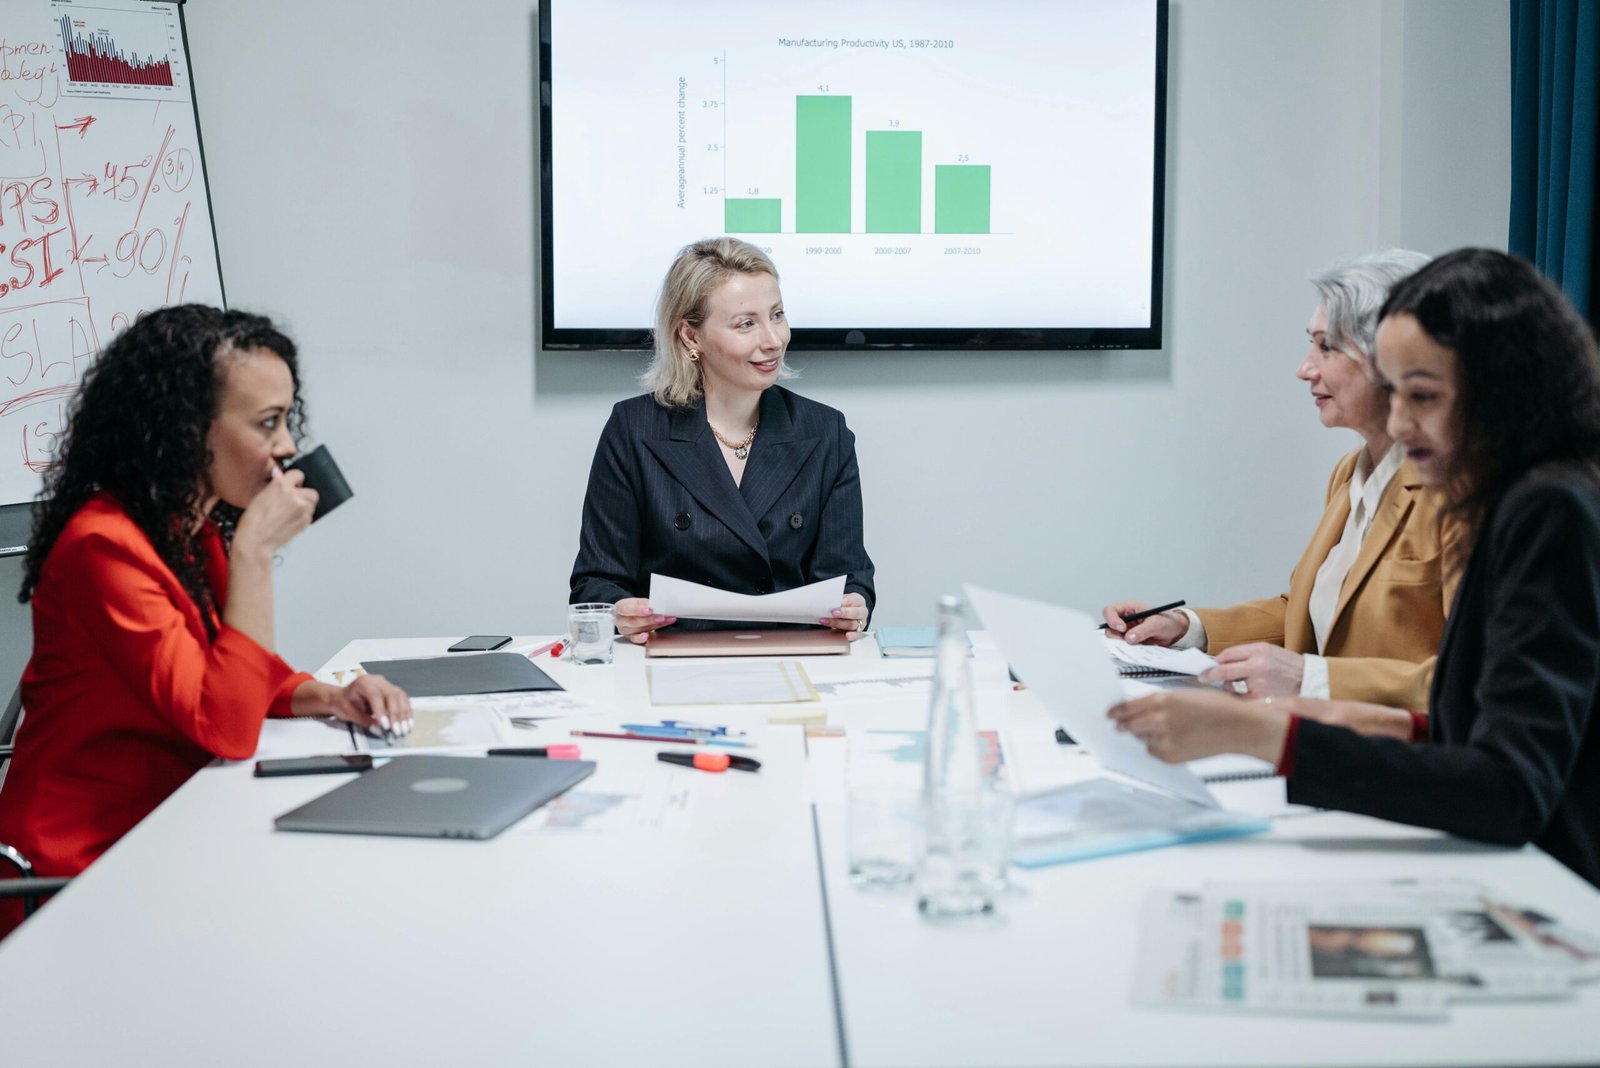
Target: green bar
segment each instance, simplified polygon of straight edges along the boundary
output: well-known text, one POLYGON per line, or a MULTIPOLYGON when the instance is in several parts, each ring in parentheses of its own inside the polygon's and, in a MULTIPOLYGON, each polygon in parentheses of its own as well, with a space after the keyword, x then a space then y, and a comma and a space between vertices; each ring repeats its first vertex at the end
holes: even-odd
POLYGON ((921 171, 922 135, 920 131, 867 131, 866 136, 866 231, 877 233, 917 233, 921 227, 921 171))
POLYGON ((795 228, 798 233, 848 233, 851 229, 851 96, 796 96, 796 153, 795 228))
POLYGON ((935 170, 935 233, 990 233, 990 167, 986 165, 936 165, 935 170))
POLYGON ((730 234, 739 233, 781 233, 781 200, 777 198, 725 198, 725 232, 730 234))

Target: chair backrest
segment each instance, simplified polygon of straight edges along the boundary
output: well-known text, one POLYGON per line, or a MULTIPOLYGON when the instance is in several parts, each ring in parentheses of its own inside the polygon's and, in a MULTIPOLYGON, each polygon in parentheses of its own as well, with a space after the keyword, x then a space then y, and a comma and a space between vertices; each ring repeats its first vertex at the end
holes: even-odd
POLYGON ((0 712, 0 746, 9 746, 12 741, 21 717, 21 690, 19 681, 12 694, 3 712, 0 712))

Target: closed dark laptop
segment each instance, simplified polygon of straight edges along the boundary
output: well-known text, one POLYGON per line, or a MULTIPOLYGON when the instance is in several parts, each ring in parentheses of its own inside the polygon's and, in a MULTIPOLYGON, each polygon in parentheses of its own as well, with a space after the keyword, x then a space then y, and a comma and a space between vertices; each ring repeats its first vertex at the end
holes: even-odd
POLYGON ((487 839, 591 775, 595 763, 523 757, 461 757, 442 755, 416 755, 397 758, 275 819, 279 830, 450 838, 487 839))
POLYGON ((819 628, 811 630, 756 630, 666 631, 653 633, 645 645, 647 657, 687 657, 836 655, 849 653, 851 644, 847 632, 819 628))

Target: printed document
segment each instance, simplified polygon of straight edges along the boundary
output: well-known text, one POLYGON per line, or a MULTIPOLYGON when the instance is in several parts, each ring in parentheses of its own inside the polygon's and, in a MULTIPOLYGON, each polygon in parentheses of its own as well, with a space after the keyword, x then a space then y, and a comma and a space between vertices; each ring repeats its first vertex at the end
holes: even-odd
POLYGON ((647 668, 651 703, 655 705, 732 705, 809 702, 819 701, 817 692, 800 662, 754 658, 738 663, 719 662, 709 663, 650 664, 647 668))
POLYGON ((1572 985, 1593 975, 1583 962, 1535 935, 1524 921, 1536 912, 1499 903, 1483 886, 1454 879, 1398 879, 1385 881, 1210 884, 1198 892, 1159 890, 1147 897, 1141 928, 1143 935, 1135 999, 1143 1004, 1308 1014, 1377 1017, 1443 1015, 1452 1002, 1569 998, 1572 985))
POLYGON ((815 625, 841 605, 844 593, 845 575, 827 579, 798 588, 765 595, 741 594, 652 573, 648 598, 654 613, 682 618, 755 623, 786 623, 815 625))

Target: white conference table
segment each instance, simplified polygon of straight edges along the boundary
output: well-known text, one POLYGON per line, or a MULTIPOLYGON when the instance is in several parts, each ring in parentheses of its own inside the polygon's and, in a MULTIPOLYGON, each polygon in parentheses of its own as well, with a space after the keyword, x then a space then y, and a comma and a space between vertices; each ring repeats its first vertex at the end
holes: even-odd
MULTIPOLYGON (((846 877, 841 741, 767 723, 769 708, 663 709, 649 705, 641 651, 620 645, 609 668, 539 661, 571 694, 599 711, 517 732, 512 745, 568 741, 567 732, 673 715, 749 728, 762 771, 711 775, 656 762, 654 744, 579 738, 598 771, 574 793, 633 800, 635 817, 594 830, 541 827, 539 813, 488 843, 274 833, 272 817, 336 785, 337 777, 253 780, 245 764, 205 769, 0 948, 0 1059, 6 1063, 335 1064, 357 1057, 377 1063, 918 1065, 1557 1064, 1600 1060, 1600 989, 1580 989, 1571 1001, 1457 1006, 1446 1022, 1359 1021, 1148 1010, 1131 1004, 1140 901, 1153 886, 1220 880, 1451 876, 1472 878, 1591 930, 1600 930, 1600 894, 1539 851, 1494 849, 1367 818, 1328 813, 1284 819, 1268 834, 1017 873, 998 917, 941 926, 920 920, 910 894, 856 891, 846 877)), ((929 661, 882 661, 868 640, 849 657, 807 659, 831 725, 921 726, 929 661)), ((1077 749, 1055 745, 1048 716, 1028 694, 1012 692, 1000 663, 981 646, 974 666, 981 726, 999 729, 1014 784, 1027 791, 1084 776, 1093 766, 1077 749)), ((273 754, 334 751, 341 735, 317 723, 272 723, 262 741, 273 754)), ((375 657, 442 653, 451 638, 353 642, 323 666, 326 674, 375 657)))

